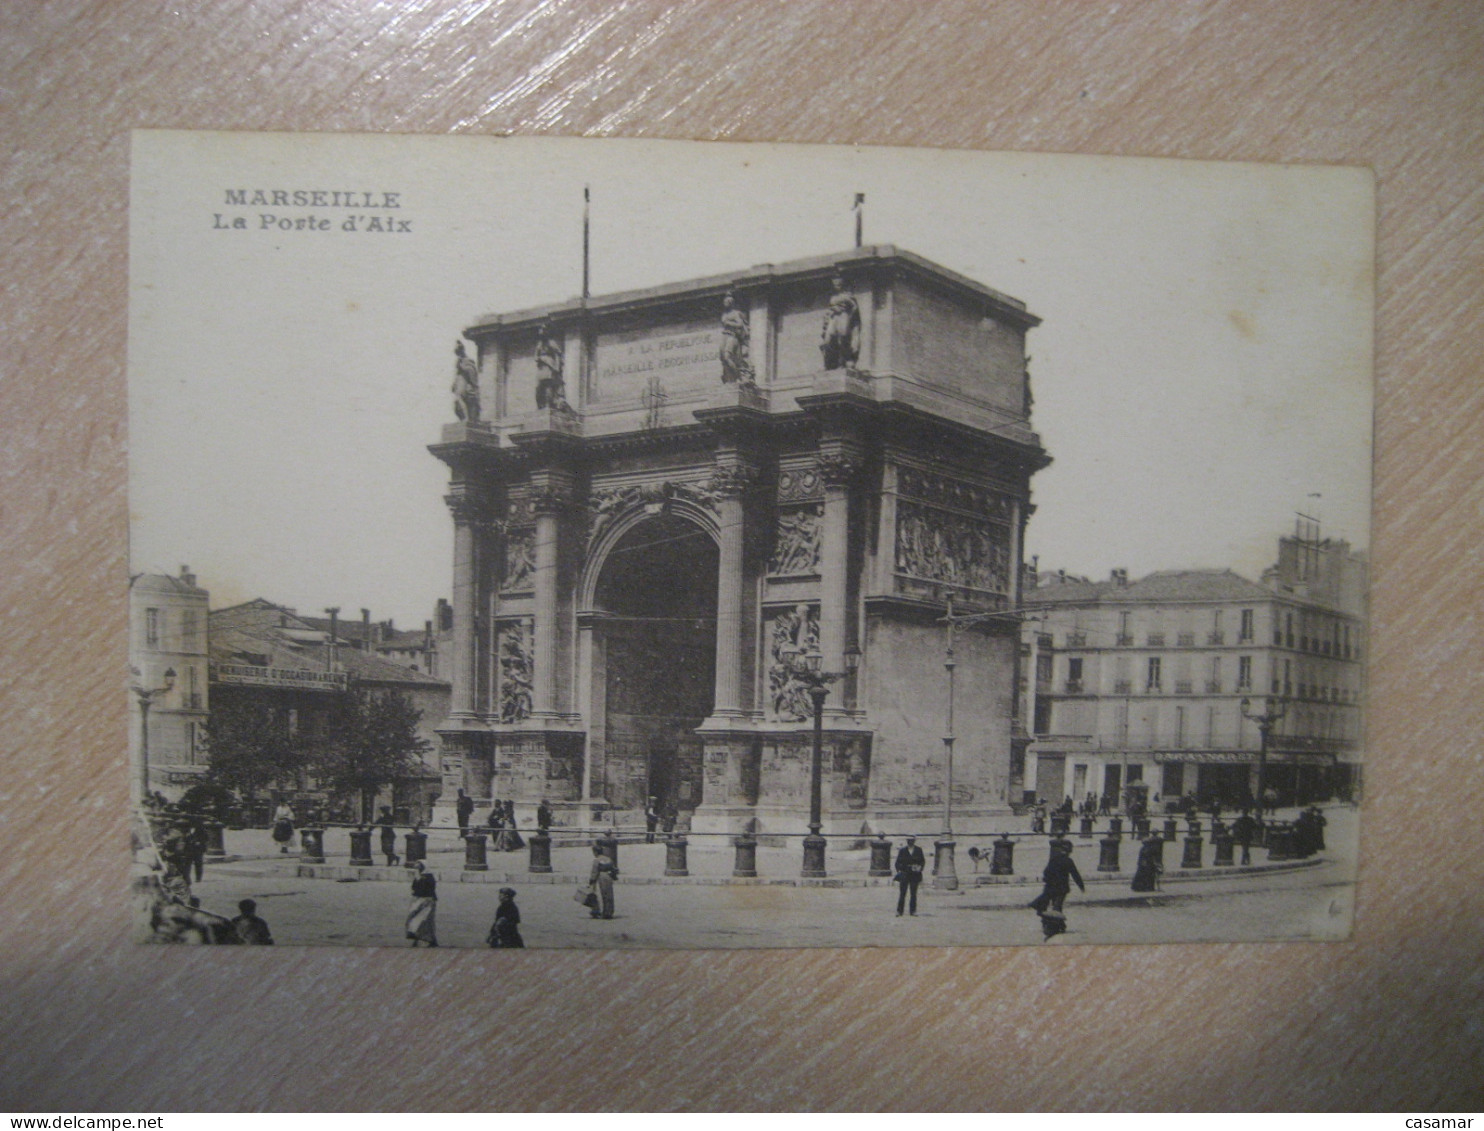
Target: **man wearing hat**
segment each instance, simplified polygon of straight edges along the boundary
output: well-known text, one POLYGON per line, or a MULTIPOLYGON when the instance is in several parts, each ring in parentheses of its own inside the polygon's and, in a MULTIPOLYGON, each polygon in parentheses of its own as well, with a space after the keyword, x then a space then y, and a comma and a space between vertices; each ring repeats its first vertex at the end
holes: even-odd
POLYGON ((924 852, 916 843, 916 836, 908 835, 904 846, 899 851, 895 860, 895 881, 899 886, 899 895, 896 914, 900 917, 907 905, 910 891, 910 915, 915 916, 917 912, 917 895, 925 864, 924 852))
POLYGON ((1047 939, 1066 930, 1066 925, 1063 904, 1073 882, 1085 893, 1085 884, 1071 856, 1073 846, 1071 841, 1059 838, 1051 841, 1050 857, 1043 873, 1043 891, 1030 905, 1040 916, 1044 935, 1047 939))

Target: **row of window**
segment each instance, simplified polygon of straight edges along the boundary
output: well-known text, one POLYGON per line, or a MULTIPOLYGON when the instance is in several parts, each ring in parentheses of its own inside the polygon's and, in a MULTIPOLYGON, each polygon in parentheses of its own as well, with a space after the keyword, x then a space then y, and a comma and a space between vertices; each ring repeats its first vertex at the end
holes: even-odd
POLYGON ((179 609, 180 620, 176 639, 170 636, 167 610, 156 607, 147 607, 145 611, 145 647, 154 650, 164 649, 169 651, 200 652, 200 619, 198 609, 179 609))
MULTIPOLYGON (((1272 693, 1292 697, 1297 686, 1297 698, 1341 702, 1351 702, 1358 698, 1358 693, 1347 688, 1304 681, 1305 670, 1300 668, 1300 683, 1293 683, 1292 661, 1285 659, 1272 678, 1272 693)), ((1070 657, 1067 662, 1066 694, 1078 694, 1093 690, 1084 683, 1084 660, 1079 657, 1070 657)), ((1151 657, 1147 660, 1143 690, 1147 693, 1162 693, 1164 689, 1164 666, 1162 657, 1151 657)), ((1222 676, 1222 657, 1211 657, 1208 677, 1203 682, 1204 693, 1219 694, 1226 688, 1222 676)), ((1252 656, 1238 656, 1235 692, 1251 691, 1253 680, 1252 656)), ((1179 677, 1171 683, 1174 694, 1196 694, 1197 680, 1179 677)), ((1116 679, 1113 694, 1130 694, 1133 690, 1133 681, 1129 679, 1116 679)), ((1050 657, 1045 655, 1044 682, 1049 682, 1051 677, 1050 657)), ((1038 679, 1043 675, 1038 661, 1038 679)))
MULTIPOLYGON (((1273 642, 1276 646, 1346 659, 1360 659, 1360 642, 1352 637, 1351 626, 1338 620, 1318 618, 1305 613, 1285 612, 1281 618, 1274 617, 1273 642)), ((1142 644, 1147 647, 1168 647, 1224 646, 1228 640, 1222 609, 1212 610, 1210 627, 1202 633, 1186 627, 1171 635, 1158 626, 1159 613, 1155 613, 1156 625, 1145 633, 1142 644)), ((1255 643, 1255 609, 1240 609, 1234 645, 1255 643)), ((1118 630, 1114 639, 1115 646, 1132 648, 1136 643, 1132 611, 1120 611, 1118 630)), ((1064 646, 1068 648, 1089 647, 1089 632, 1083 629, 1074 629, 1066 634, 1064 646)), ((1043 633, 1039 640, 1046 649, 1053 646, 1052 636, 1043 633)), ((1096 647, 1103 642, 1093 639, 1091 644, 1096 647)))

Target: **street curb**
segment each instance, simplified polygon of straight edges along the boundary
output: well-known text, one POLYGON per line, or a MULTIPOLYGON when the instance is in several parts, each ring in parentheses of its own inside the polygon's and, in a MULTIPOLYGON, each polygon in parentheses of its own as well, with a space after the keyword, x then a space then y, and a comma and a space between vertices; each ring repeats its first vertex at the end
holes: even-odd
MULTIPOLYGON (((830 889, 891 887, 891 877, 830 877, 819 879, 792 877, 619 876, 615 882, 624 886, 712 886, 821 888, 830 889)), ((1190 883, 1242 875, 1275 874, 1299 870, 1330 862, 1325 855, 1307 859, 1256 865, 1166 870, 1160 882, 1190 883)), ((404 867, 354 867, 346 865, 300 863, 294 872, 298 877, 349 882, 409 882, 415 873, 404 867)), ((497 871, 473 872, 461 870, 446 881, 475 884, 586 885, 585 874, 511 872, 497 871)), ((961 877, 958 890, 1035 885, 1042 882, 1039 876, 1027 875, 961 877)), ((1083 878, 1087 884, 1129 884, 1133 874, 1132 870, 1113 873, 1097 873, 1083 878)), ((931 882, 924 882, 924 889, 932 888, 931 882)))

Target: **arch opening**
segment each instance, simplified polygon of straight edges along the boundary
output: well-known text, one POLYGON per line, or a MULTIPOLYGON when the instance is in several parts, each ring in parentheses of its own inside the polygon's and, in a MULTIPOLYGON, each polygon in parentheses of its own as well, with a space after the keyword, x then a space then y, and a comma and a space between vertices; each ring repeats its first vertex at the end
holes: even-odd
POLYGON ((605 794, 611 803, 622 808, 640 808, 653 796, 662 809, 689 810, 700 804, 702 784, 702 742, 693 732, 712 711, 714 700, 718 550, 709 533, 693 522, 668 513, 644 521, 626 531, 608 553, 596 582, 594 607, 602 614, 605 794))

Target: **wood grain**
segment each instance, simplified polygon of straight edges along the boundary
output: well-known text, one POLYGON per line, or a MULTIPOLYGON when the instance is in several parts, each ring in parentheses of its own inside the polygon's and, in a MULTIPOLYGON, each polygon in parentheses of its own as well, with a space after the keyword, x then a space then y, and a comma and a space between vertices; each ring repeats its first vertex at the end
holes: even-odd
POLYGON ((1484 809, 1484 678, 1479 641, 1484 533, 1480 293, 1484 291, 1484 10, 1470 0, 1198 3, 688 2, 339 3, 226 0, 176 5, 71 0, 0 8, 4 291, 0 394, 0 608, 4 614, 0 962, 0 1108, 184 1110, 229 1108, 852 1109, 1477 1109, 1484 1100, 1484 853, 1473 817, 1484 809), (1366 164, 1378 171, 1380 198, 1377 442, 1370 748, 1358 930, 1348 944, 602 955, 293 951, 186 954, 125 943, 125 329, 127 130, 136 127, 570 134, 887 144, 1366 164))

